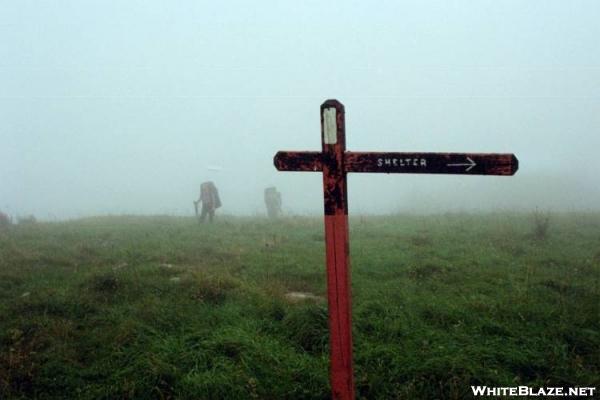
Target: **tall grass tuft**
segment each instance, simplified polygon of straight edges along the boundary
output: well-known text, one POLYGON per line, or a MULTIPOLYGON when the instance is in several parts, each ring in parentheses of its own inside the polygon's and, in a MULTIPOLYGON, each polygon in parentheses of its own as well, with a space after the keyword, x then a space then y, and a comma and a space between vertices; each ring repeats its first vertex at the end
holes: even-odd
POLYGON ((314 304, 307 304, 294 309, 287 314, 283 320, 283 327, 289 338, 301 348, 308 352, 314 353, 325 352, 327 347, 328 339, 328 318, 327 309, 322 306, 314 304))

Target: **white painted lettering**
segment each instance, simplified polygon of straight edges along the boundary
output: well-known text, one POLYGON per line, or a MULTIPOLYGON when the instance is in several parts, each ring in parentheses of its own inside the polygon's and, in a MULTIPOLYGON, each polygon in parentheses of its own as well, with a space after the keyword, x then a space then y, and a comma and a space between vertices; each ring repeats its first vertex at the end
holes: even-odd
POLYGON ((378 168, 383 166, 390 167, 427 167, 427 160, 424 158, 378 158, 376 162, 378 168))

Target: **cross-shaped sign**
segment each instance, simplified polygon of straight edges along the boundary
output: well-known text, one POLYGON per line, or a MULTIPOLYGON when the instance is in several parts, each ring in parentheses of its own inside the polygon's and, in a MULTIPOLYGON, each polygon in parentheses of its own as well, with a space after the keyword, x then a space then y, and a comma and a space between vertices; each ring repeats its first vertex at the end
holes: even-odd
POLYGON ((450 174, 483 175, 514 175, 518 168, 518 161, 514 154, 446 153, 350 152, 345 149, 345 128, 344 107, 338 100, 328 100, 321 105, 321 122, 322 152, 305 152, 281 151, 274 156, 275 167, 281 171, 322 171, 323 175, 328 301, 330 337, 330 379, 333 399, 345 400, 354 398, 354 390, 352 366, 351 307, 350 294, 348 210, 346 174, 350 172, 450 174))

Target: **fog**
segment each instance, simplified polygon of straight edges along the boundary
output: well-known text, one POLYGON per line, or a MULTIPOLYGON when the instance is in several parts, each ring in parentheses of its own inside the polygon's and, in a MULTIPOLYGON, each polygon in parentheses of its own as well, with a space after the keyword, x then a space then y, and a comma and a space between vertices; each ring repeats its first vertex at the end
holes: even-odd
POLYGON ((151 214, 192 215, 201 182, 212 179, 218 187, 223 203, 220 214, 264 214, 263 189, 274 184, 282 194, 286 214, 322 214, 322 178, 320 173, 276 172, 272 158, 277 150, 320 150, 319 106, 325 99, 336 98, 346 106, 347 149, 357 151, 515 152, 521 164, 515 177, 353 174, 349 178, 350 213, 530 210, 536 207, 556 211, 597 209, 600 199, 598 180, 600 137, 600 3, 596 1, 383 1, 379 2, 305 1, 224 2, 184 1, 40 1, 4 0, 0 6, 0 210, 14 216, 31 214, 49 220, 108 214, 151 214))

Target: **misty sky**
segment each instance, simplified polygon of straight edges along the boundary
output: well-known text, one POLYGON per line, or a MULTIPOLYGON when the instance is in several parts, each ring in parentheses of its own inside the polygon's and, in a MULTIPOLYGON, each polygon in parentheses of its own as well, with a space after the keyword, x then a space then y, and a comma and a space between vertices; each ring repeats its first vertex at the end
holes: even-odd
POLYGON ((515 152, 521 168, 515 177, 492 177, 362 174, 349 176, 350 213, 511 209, 578 210, 596 208, 600 201, 599 171, 600 123, 600 2, 596 1, 318 1, 52 1, 0 0, 0 209, 14 216, 32 214, 45 220, 109 214, 191 214, 201 181, 215 180, 224 204, 221 213, 264 214, 263 189, 275 184, 283 194, 284 210, 291 214, 322 213, 322 179, 319 173, 276 172, 271 161, 276 150, 320 150, 319 105, 328 98, 337 98, 346 105, 347 149, 361 151, 515 152))

